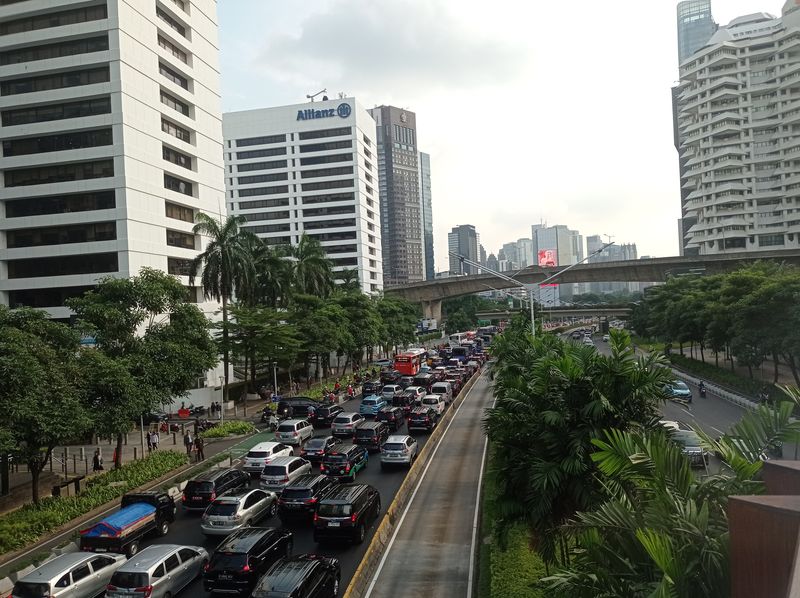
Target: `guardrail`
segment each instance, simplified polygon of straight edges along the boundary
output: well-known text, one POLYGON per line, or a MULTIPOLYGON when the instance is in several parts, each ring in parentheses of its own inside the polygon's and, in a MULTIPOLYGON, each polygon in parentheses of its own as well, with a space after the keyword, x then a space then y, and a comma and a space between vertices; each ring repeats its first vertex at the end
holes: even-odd
POLYGON ((692 375, 678 368, 672 367, 671 369, 675 374, 688 381, 696 385, 702 380, 706 389, 726 401, 751 411, 755 411, 758 407, 758 403, 718 385, 692 375))

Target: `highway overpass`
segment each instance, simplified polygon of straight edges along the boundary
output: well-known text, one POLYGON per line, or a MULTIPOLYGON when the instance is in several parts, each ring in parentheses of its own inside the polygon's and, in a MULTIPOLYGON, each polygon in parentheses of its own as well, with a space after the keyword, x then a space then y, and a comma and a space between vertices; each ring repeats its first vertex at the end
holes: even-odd
MULTIPOLYGON (((627 319, 631 312, 631 308, 627 307, 612 307, 596 306, 598 307, 564 308, 544 308, 537 311, 537 319, 542 316, 548 319, 555 319, 566 317, 586 318, 597 317, 613 319, 620 318, 627 319)), ((480 320, 487 320, 493 322, 510 319, 514 314, 519 313, 519 309, 515 310, 496 310, 480 312, 476 312, 476 317, 480 320)))

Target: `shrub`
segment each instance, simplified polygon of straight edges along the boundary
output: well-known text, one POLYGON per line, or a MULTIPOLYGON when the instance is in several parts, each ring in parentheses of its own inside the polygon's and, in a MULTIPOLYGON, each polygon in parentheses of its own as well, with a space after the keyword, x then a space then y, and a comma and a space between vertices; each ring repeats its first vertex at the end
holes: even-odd
POLYGON ((43 499, 38 506, 29 504, 15 511, 0 516, 0 554, 19 549, 34 542, 42 536, 72 520, 122 495, 130 490, 159 477, 188 462, 188 456, 177 452, 165 450, 152 453, 143 459, 124 465, 119 469, 105 472, 90 479, 84 492, 78 496, 70 497, 51 497, 43 499))
POLYGON ((248 434, 256 432, 256 428, 251 423, 243 421, 227 421, 201 433, 200 436, 205 439, 214 438, 224 438, 228 436, 241 435, 248 434))

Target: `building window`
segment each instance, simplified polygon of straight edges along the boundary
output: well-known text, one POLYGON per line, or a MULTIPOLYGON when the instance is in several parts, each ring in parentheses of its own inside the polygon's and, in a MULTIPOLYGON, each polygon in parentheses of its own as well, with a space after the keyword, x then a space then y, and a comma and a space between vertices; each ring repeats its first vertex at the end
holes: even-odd
MULTIPOLYGON (((248 226, 244 226, 241 228, 254 234, 262 234, 278 232, 290 232, 290 226, 289 222, 284 224, 274 224, 266 225, 248 226)), ((285 243, 288 243, 289 241, 287 236, 285 243)))
POLYGON ((166 243, 168 246, 194 250, 195 248, 195 236, 191 234, 178 231, 168 230, 166 232, 166 243))
POLYGON ((95 37, 21 48, 0 52, 0 65, 6 65, 43 60, 75 55, 105 51, 109 48, 107 35, 95 37))
POLYGON ((353 253, 357 252, 357 245, 347 244, 349 245, 338 245, 326 247, 324 248, 327 254, 353 253))
POLYGON ((164 175, 164 188, 186 195, 193 196, 193 184, 166 173, 164 175))
POLYGON ((289 198, 280 198, 278 199, 274 199, 251 201, 239 202, 239 209, 243 210, 263 208, 284 207, 289 206, 290 202, 289 198))
POLYGON ((115 209, 115 194, 112 190, 87 193, 53 196, 31 197, 15 200, 6 200, 5 205, 5 218, 11 218, 101 210, 115 209))
POLYGON ((194 223, 194 209, 186 207, 170 202, 165 202, 165 213, 168 218, 179 220, 190 223, 194 223))
POLYGON ((237 152, 236 156, 238 160, 246 159, 268 157, 282 155, 286 155, 287 151, 286 147, 279 147, 275 148, 272 148, 260 150, 254 150, 241 152, 237 152))
POLYGON ((345 258, 332 258, 331 260, 333 267, 356 266, 358 263, 358 259, 355 257, 349 257, 345 258))
POLYGON ((258 183, 282 181, 288 179, 288 173, 276 173, 272 174, 268 174, 247 176, 237 178, 237 183, 241 185, 258 183))
POLYGON ((0 85, 0 93, 4 96, 14 95, 95 84, 110 81, 109 67, 103 67, 32 77, 3 81, 0 85))
POLYGON ((186 27, 175 18, 159 7, 156 7, 156 15, 165 23, 172 29, 181 35, 181 36, 186 37, 186 27))
POLYGON ((332 137, 348 135, 352 134, 352 127, 339 127, 341 128, 336 128, 313 131, 300 132, 298 135, 298 140, 306 140, 320 138, 332 137))
POLYGON ((192 158, 188 155, 184 154, 166 146, 162 146, 162 158, 167 161, 187 169, 192 169, 192 158))
POLYGON ((192 260, 182 258, 168 257, 167 262, 168 267, 167 270, 170 275, 181 276, 189 276, 191 272, 191 268, 192 260))
POLYGON ((760 247, 781 246, 785 245, 784 234, 776 234, 774 235, 761 235, 758 237, 759 245, 760 247))
POLYGON ((112 145, 112 130, 109 128, 97 130, 27 138, 8 140, 2 142, 3 153, 4 157, 35 154, 112 145))
POLYGON ((159 70, 160 74, 174 83, 187 90, 189 89, 189 83, 188 79, 162 63, 159 63, 159 70))
POLYGON ((93 286, 79 286, 77 287, 43 288, 29 289, 9 292, 9 303, 12 308, 24 307, 43 308, 63 306, 67 299, 75 297, 80 297, 90 290, 94 288, 93 286))
POLYGON ((51 277, 73 275, 105 273, 118 271, 118 253, 101 253, 99 254, 85 254, 16 260, 7 261, 8 269, 8 275, 9 279, 26 278, 51 277))
POLYGON ((84 117, 102 114, 107 114, 111 113, 110 97, 106 97, 97 99, 34 107, 2 111, 2 125, 7 127, 34 123, 84 117))
POLYGON ((7 231, 7 247, 16 248, 66 244, 107 241, 116 239, 116 222, 104 222, 100 223, 69 225, 57 227, 22 229, 7 231))
POLYGON ((114 167, 113 160, 101 160, 97 161, 57 165, 51 165, 32 168, 4 171, 5 187, 26 186, 110 177, 114 176, 114 167))
POLYGON ((303 217, 307 218, 331 215, 351 214, 355 214, 355 206, 353 205, 346 206, 326 207, 306 209, 302 210, 303 217))
POLYGON ((352 165, 347 167, 331 168, 302 171, 301 173, 301 178, 311 178, 348 175, 353 175, 353 169, 352 165))
POLYGON ((161 120, 161 130, 185 142, 190 143, 191 137, 190 131, 163 118, 161 120))
POLYGON ((321 182, 311 183, 306 183, 301 185, 302 191, 312 191, 332 189, 350 187, 354 186, 354 179, 346 179, 344 180, 338 180, 321 182))
POLYGON ((370 139, 364 134, 362 134, 362 139, 364 144, 368 146, 371 146, 372 144, 370 139))
POLYGON ((314 238, 322 242, 332 241, 353 240, 357 238, 357 234, 356 231, 342 231, 344 232, 310 234, 309 236, 314 238))
POLYGON ((99 20, 107 18, 107 6, 103 5, 80 8, 56 12, 49 12, 29 17, 12 20, 0 23, 0 35, 8 35, 37 30, 99 20))
POLYGON ((237 172, 247 172, 280 168, 287 168, 287 160, 276 160, 278 161, 260 162, 241 164, 237 165, 237 172))
POLYGON ((158 35, 158 45, 162 48, 181 61, 188 64, 188 60, 187 53, 182 50, 170 41, 161 35, 158 35))
POLYGON ((305 205, 311 205, 315 204, 345 201, 355 201, 355 194, 351 192, 352 193, 342 193, 308 196, 302 198, 302 203, 305 205))
POLYGON ((355 219, 337 219, 333 220, 316 222, 308 222, 304 223, 304 230, 314 230, 330 228, 342 228, 355 226, 355 219))
POLYGON ((187 116, 190 114, 189 105, 179 100, 173 96, 166 92, 162 90, 160 93, 160 98, 162 103, 179 112, 187 116))
POLYGON ((300 159, 300 166, 316 165, 341 162, 351 162, 353 159, 353 153, 345 153, 343 154, 335 154, 324 156, 309 157, 300 159))
POLYGON ((273 212, 268 212, 248 213, 240 214, 246 218, 248 222, 263 220, 276 220, 287 219, 291 216, 289 211, 277 211, 273 212))
POLYGON ((339 149, 352 148, 352 139, 332 142, 302 145, 299 148, 300 153, 305 153, 314 152, 335 150, 339 149))
POLYGON ((287 184, 282 186, 264 187, 245 189, 239 189, 238 192, 239 197, 250 197, 262 195, 267 195, 288 193, 289 190, 287 184))
POLYGON ((262 145, 278 143, 282 143, 286 141, 286 134, 278 134, 280 135, 263 136, 241 139, 236 140, 236 147, 244 147, 258 145, 262 145))

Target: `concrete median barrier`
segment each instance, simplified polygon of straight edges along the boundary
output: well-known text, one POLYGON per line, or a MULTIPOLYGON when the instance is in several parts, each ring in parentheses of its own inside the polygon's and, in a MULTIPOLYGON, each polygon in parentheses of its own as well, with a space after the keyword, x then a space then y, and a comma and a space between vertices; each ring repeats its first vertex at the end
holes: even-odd
POLYGON ((481 374, 477 372, 466 384, 429 437, 428 441, 418 455, 379 524, 362 559, 345 592, 344 598, 362 598, 366 591, 376 571, 397 524, 412 495, 420 477, 430 459, 434 449, 458 409, 481 374))

